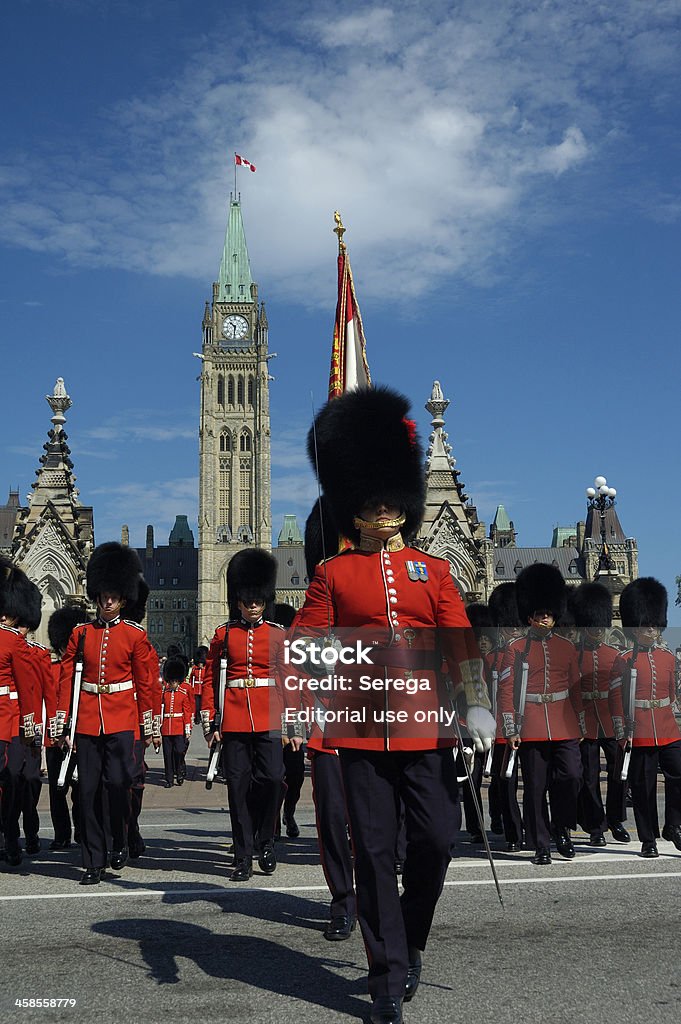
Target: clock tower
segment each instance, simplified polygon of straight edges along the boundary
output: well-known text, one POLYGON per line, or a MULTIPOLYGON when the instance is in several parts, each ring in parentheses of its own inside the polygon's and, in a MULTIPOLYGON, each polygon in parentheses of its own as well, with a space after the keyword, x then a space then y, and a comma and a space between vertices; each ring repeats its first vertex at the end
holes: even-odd
POLYGON ((212 302, 206 303, 202 326, 201 376, 199 518, 198 643, 209 644, 216 626, 228 618, 226 569, 231 556, 245 547, 271 548, 270 437, 268 347, 268 326, 264 303, 259 303, 257 285, 253 282, 243 226, 240 200, 230 197, 229 216, 218 280, 213 284, 212 302))

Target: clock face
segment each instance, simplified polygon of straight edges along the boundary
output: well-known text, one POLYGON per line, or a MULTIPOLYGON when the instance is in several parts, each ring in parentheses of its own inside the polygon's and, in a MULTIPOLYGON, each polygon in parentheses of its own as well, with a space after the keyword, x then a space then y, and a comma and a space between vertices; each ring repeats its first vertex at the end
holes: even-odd
POLYGON ((245 338, 248 332, 248 321, 242 316, 236 314, 232 314, 225 317, 222 327, 222 334, 229 340, 241 340, 245 338))

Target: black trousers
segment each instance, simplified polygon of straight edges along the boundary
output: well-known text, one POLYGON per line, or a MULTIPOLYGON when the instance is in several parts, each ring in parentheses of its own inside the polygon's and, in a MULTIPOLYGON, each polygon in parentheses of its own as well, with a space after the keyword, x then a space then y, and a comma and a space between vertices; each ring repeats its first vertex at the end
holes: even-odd
POLYGON ((528 843, 537 848, 550 846, 550 830, 547 795, 550 799, 552 824, 556 829, 575 828, 577 823, 577 801, 581 783, 582 769, 578 739, 557 741, 522 741, 519 748, 524 787, 523 814, 528 843))
POLYGON ((285 815, 292 815, 295 811, 301 792, 304 781, 305 771, 305 751, 303 747, 296 751, 289 744, 283 748, 284 782, 283 807, 285 815))
POLYGON ((82 859, 84 868, 104 869, 107 859, 107 824, 111 835, 113 850, 122 850, 127 844, 130 809, 129 791, 132 784, 134 769, 134 749, 135 733, 130 731, 94 736, 76 733, 78 757, 80 826, 82 859), (105 787, 108 800, 108 822, 106 822, 103 801, 105 787))
POLYGON ((626 820, 626 782, 622 782, 620 777, 623 757, 621 747, 614 738, 603 737, 598 739, 584 739, 580 745, 583 777, 578 804, 578 819, 586 832, 605 831, 606 827, 626 820), (600 755, 603 749, 607 765, 607 783, 605 808, 602 799, 600 781, 600 755))
MULTIPOLYGON (((456 758, 456 766, 457 776, 460 780, 462 800, 464 812, 465 828, 470 835, 481 834, 481 827, 463 759, 463 755, 459 749, 456 758)), ((482 813, 482 781, 484 765, 486 755, 476 751, 471 769, 471 782, 480 808, 482 813)))
POLYGON ((672 827, 681 825, 681 740, 662 746, 633 746, 629 768, 629 776, 634 814, 639 837, 641 843, 653 841, 660 835, 657 805, 657 780, 658 764, 663 773, 665 781, 665 823, 672 827))
POLYGON ((71 814, 73 815, 73 823, 74 833, 79 833, 78 820, 78 783, 73 781, 73 774, 76 767, 76 754, 72 756, 65 786, 62 791, 57 787, 57 783, 65 753, 60 747, 56 746, 46 747, 46 756, 49 791, 50 813, 56 841, 61 842, 70 842, 72 835, 71 814), (68 798, 69 788, 71 792, 71 813, 69 812, 68 798))
POLYGON ((450 856, 458 798, 455 764, 451 749, 410 752, 377 752, 344 748, 339 753, 354 852, 358 920, 360 924, 369 962, 368 987, 371 996, 385 995, 402 998, 408 965, 408 946, 425 949, 436 905, 442 889, 450 856), (404 804, 407 844, 402 880, 404 892, 400 898, 394 864, 401 800, 404 804))
POLYGON ((284 774, 281 736, 280 732, 225 732, 223 736, 223 763, 228 792, 235 860, 248 859, 253 855, 253 832, 258 832, 260 845, 273 841, 277 813, 284 774), (257 799, 248 801, 252 781, 257 789, 257 799))
POLYGON ((339 757, 332 753, 309 751, 311 770, 312 791, 321 863, 331 898, 330 917, 343 916, 356 918, 356 903, 354 887, 352 855, 348 841, 347 830, 348 819, 339 757))
POLYGON ((146 775, 148 768, 145 758, 146 746, 145 740, 137 736, 134 741, 133 752, 133 775, 129 795, 130 807, 128 829, 129 840, 139 838, 139 819, 141 812, 146 775))
POLYGON ((165 777, 166 781, 172 784, 175 777, 181 778, 185 776, 184 757, 186 745, 186 741, 184 732, 178 735, 166 736, 162 736, 162 746, 164 763, 165 777))
POLYGON ((25 783, 23 772, 25 757, 25 748, 19 737, 14 737, 9 741, 0 741, 0 787, 2 791, 2 798, 0 802, 0 824, 8 850, 15 850, 19 848, 20 827, 19 822, 23 804, 23 795, 25 783))
POLYGON ((518 769, 519 761, 516 757, 511 777, 507 779, 505 774, 510 750, 507 743, 495 743, 492 762, 492 781, 496 782, 505 838, 508 843, 523 843, 523 824, 521 812, 517 797, 518 783, 518 769))
POLYGON ((42 788, 40 772, 41 760, 41 747, 24 747, 22 807, 23 832, 27 841, 38 839, 40 820, 38 810, 38 803, 42 788))

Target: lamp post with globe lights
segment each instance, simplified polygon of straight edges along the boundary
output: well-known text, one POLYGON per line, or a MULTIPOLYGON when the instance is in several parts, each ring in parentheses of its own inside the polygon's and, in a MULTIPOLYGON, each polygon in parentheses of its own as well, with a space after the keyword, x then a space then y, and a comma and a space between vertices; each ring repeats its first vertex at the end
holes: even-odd
POLYGON ((594 486, 586 489, 588 508, 593 510, 599 514, 600 522, 601 550, 599 556, 597 575, 615 572, 615 563, 609 552, 606 537, 605 517, 608 510, 615 505, 616 489, 608 486, 606 478, 602 476, 597 476, 594 481, 594 486))

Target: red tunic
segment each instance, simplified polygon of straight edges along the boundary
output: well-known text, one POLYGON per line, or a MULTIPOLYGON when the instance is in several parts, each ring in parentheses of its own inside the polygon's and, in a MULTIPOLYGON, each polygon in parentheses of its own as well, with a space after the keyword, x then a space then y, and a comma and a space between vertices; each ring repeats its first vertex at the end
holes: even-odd
POLYGON ((510 642, 503 652, 498 689, 498 703, 502 718, 505 737, 515 734, 514 685, 515 654, 519 654, 529 665, 527 697, 520 739, 527 741, 560 741, 580 738, 584 733, 584 707, 581 693, 580 676, 576 649, 570 641, 553 633, 540 637, 529 634, 510 642), (525 655, 529 640, 529 649, 525 655))
POLYGON ((193 665, 190 670, 188 683, 195 696, 201 697, 201 696, 205 673, 205 665, 193 665))
MULTIPOLYGON (((675 697, 675 659, 673 653, 663 648, 656 647, 649 649, 639 649, 635 663, 637 672, 635 700, 641 704, 635 708, 635 725, 633 739, 633 746, 667 745, 680 739, 680 732, 673 713, 675 697)), ((623 691, 622 687, 624 674, 630 670, 633 657, 633 650, 619 655, 613 663, 610 691, 610 708, 617 737, 622 738, 624 726, 623 691)))
POLYGON ((136 623, 126 620, 117 619, 107 624, 98 620, 75 627, 72 632, 61 665, 58 701, 58 711, 68 716, 70 707, 75 657, 80 636, 85 633, 84 660, 82 683, 79 704, 76 732, 87 735, 111 734, 126 731, 138 732, 142 725, 145 736, 151 736, 154 705, 157 700, 154 695, 154 686, 158 687, 157 670, 150 653, 151 647, 144 629, 136 623), (91 692, 90 687, 99 687, 99 692, 91 692), (114 692, 106 691, 109 686, 117 688, 114 692))
MULTIPOLYGON (((53 688, 53 676, 51 658, 49 650, 36 642, 32 641, 27 641, 34 664, 35 673, 32 708, 34 712, 36 726, 40 726, 41 735, 45 735, 42 728, 43 718, 43 703, 47 708, 47 703, 53 688)), ((49 715, 45 719, 49 722, 49 715)))
POLYGON ((325 635, 330 624, 344 646, 351 646, 357 641, 376 649, 370 655, 371 664, 347 668, 340 664, 332 671, 338 688, 319 694, 336 720, 329 717, 325 723, 323 746, 381 750, 424 750, 455 745, 455 731, 442 715, 451 714, 451 701, 440 669, 444 655, 456 692, 465 687, 477 697, 468 703, 488 704, 480 655, 461 599, 452 579, 448 562, 408 547, 395 551, 348 550, 319 565, 307 591, 306 600, 293 625, 294 637, 325 635), (425 684, 417 691, 409 691, 407 683, 414 679, 425 684), (345 676, 349 690, 339 688, 345 676), (462 679, 461 664, 469 675, 462 679))
POLYGON ((34 693, 35 673, 33 656, 24 635, 17 629, 0 624, 0 740, 10 742, 12 738, 19 735, 20 726, 25 727, 30 724, 30 717, 34 712, 34 693))
POLYGON ((161 735, 166 736, 182 735, 187 729, 191 732, 194 710, 193 698, 185 684, 174 689, 168 686, 164 686, 161 695, 162 714, 161 725, 161 735))
POLYGON ((602 642, 595 648, 586 645, 577 652, 580 670, 582 696, 585 712, 586 738, 594 740, 601 737, 612 738, 615 734, 609 703, 610 680, 614 663, 620 653, 617 649, 602 642))
POLYGON ((227 634, 227 686, 225 692, 222 724, 218 723, 219 732, 259 732, 280 730, 282 725, 282 712, 285 701, 283 682, 286 667, 284 663, 284 648, 285 630, 278 624, 262 620, 253 626, 238 619, 218 626, 210 645, 206 664, 201 704, 202 720, 214 721, 218 712, 220 665, 227 634))

